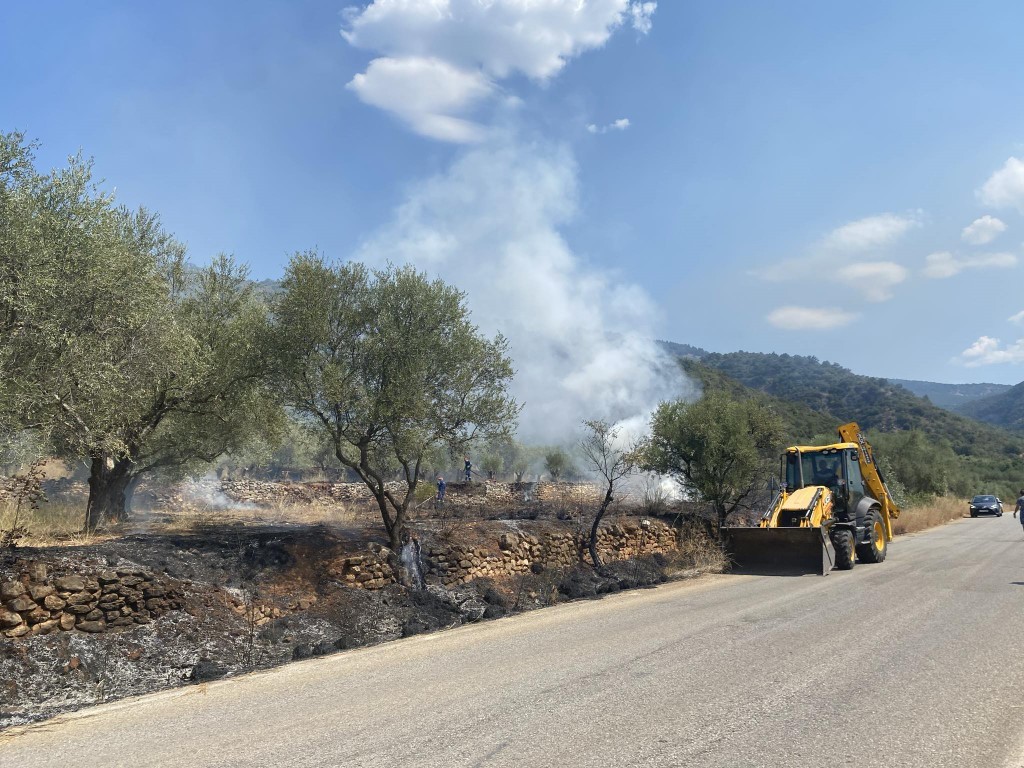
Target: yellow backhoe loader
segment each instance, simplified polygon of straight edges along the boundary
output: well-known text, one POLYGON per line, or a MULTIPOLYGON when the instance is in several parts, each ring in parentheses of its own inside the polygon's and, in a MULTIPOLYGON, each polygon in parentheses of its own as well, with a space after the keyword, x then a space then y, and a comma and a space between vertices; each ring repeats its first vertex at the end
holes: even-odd
POLYGON ((840 442, 823 446, 795 446, 788 448, 782 458, 784 483, 757 527, 731 527, 724 530, 726 546, 735 570, 758 573, 828 573, 833 567, 844 570, 853 568, 857 558, 863 563, 877 563, 885 560, 888 544, 892 539, 892 522, 900 512, 886 487, 870 447, 856 422, 838 427, 840 442))

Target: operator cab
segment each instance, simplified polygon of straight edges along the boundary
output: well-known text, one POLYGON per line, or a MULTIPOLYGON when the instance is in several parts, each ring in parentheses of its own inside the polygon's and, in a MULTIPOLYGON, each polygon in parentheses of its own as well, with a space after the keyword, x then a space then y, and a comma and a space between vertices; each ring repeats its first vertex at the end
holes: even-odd
POLYGON ((849 520, 858 503, 865 495, 866 491, 858 460, 858 449, 856 444, 849 443, 823 447, 809 448, 796 447, 789 449, 783 457, 783 474, 786 480, 786 487, 790 493, 801 488, 819 486, 827 487, 833 492, 836 517, 841 520, 849 520))

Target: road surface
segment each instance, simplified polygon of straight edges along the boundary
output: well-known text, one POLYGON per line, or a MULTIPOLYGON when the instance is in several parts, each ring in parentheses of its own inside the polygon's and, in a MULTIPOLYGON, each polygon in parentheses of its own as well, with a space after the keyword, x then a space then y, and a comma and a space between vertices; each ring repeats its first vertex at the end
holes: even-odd
POLYGON ((9 766, 497 766, 864 766, 992 767, 1024 765, 1024 533, 1008 514, 1001 519, 966 520, 894 542, 887 562, 820 577, 722 576, 623 594, 295 664, 268 672, 106 705, 0 736, 0 765, 9 766))

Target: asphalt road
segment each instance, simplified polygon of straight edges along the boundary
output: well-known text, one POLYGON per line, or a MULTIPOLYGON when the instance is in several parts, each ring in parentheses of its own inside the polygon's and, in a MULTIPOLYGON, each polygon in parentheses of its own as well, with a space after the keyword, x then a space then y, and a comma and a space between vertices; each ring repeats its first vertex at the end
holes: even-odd
POLYGON ((0 765, 7 766, 453 766, 864 766, 995 767, 1024 765, 1024 532, 1008 514, 1001 519, 965 520, 893 543, 888 561, 822 577, 722 576, 618 595, 291 665, 274 671, 107 705, 0 736, 0 765))

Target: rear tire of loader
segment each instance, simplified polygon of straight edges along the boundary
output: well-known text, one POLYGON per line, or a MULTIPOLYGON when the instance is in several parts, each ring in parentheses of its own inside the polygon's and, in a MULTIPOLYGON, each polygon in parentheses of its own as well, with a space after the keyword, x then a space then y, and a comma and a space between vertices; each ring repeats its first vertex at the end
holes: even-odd
POLYGON ((868 529, 869 541, 857 546, 857 554, 861 561, 867 563, 878 563, 883 562, 887 554, 887 543, 883 521, 879 510, 874 509, 869 512, 865 522, 868 529))
POLYGON ((836 555, 835 567, 840 570, 849 570, 853 568, 855 563, 855 554, 854 537, 851 531, 843 529, 833 533, 832 539, 836 555))

